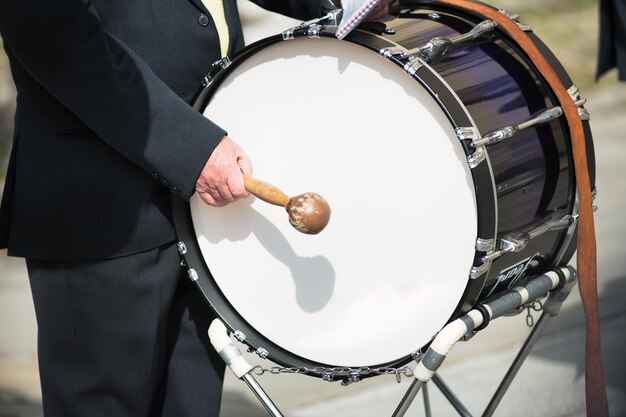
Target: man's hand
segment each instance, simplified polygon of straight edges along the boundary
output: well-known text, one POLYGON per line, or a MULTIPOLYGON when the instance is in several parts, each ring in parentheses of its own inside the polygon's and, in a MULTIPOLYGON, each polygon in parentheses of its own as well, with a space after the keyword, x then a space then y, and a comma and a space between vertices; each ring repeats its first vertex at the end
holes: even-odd
POLYGON ((238 145, 233 141, 229 137, 225 136, 211 154, 197 181, 195 189, 204 202, 215 207, 221 207, 233 202, 237 199, 246 197, 250 194, 245 190, 242 174, 252 175, 252 165, 250 160, 238 145))

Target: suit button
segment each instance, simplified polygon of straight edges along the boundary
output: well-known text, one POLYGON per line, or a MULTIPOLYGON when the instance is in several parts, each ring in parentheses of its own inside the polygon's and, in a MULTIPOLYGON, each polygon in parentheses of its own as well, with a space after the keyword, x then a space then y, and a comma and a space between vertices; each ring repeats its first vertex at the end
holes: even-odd
POLYGON ((170 186, 169 185, 168 181, 167 181, 164 179, 162 179, 161 182, 162 185, 166 187, 170 186))
POLYGON ((151 174, 153 178, 159 180, 160 177, 159 176, 156 172, 154 172, 151 174))
POLYGON ((201 14, 198 19, 198 22, 201 26, 206 27, 209 25, 209 19, 207 15, 203 14, 201 14))
POLYGON ((179 193, 180 190, 176 187, 171 187, 171 191, 175 193, 179 193))

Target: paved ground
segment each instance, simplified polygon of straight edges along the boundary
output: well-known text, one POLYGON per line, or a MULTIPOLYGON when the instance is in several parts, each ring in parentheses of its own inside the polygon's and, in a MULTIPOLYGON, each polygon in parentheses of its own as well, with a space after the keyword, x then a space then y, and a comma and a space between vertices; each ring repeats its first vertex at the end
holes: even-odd
MULTIPOLYGON (((622 143, 626 105, 626 84, 603 83, 588 95, 595 141, 598 170, 598 211, 596 215, 598 243, 600 308, 602 319, 603 351, 608 394, 612 417, 626 416, 626 364, 623 357, 626 352, 626 305, 622 301, 626 295, 626 258, 623 243, 626 232, 626 218, 622 213, 626 197, 625 166, 626 144, 622 143)), ((584 416, 583 344, 584 326, 578 293, 574 290, 558 317, 552 320, 505 397, 496 416, 584 416)), ((40 417, 41 413, 36 357, 36 325, 22 260, 8 258, 0 251, 0 417, 40 417)), ((376 378, 346 387, 306 377, 281 375, 258 377, 261 383, 286 415, 297 417, 332 416, 378 416, 391 415, 410 382, 407 378, 397 385, 392 377, 376 378)), ((499 319, 469 342, 458 345, 446 361, 440 373, 472 413, 481 413, 529 329, 522 316, 499 319)), ((228 375, 225 387, 222 417, 259 417, 267 415, 244 384, 228 375)), ((249 38, 273 33, 285 25, 284 20, 260 21, 254 11, 247 10, 249 38)), ((434 416, 456 415, 434 387, 429 388, 434 416)), ((413 416, 423 415, 422 400, 417 399, 407 414, 413 416)))

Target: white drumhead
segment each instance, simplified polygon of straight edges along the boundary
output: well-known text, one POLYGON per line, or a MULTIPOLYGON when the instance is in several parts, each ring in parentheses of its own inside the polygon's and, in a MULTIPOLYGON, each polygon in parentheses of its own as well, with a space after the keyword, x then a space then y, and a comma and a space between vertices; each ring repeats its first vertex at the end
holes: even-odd
POLYGON ((428 342, 445 324, 461 301, 473 260, 477 226, 476 199, 466 157, 448 119, 426 90, 397 66, 361 46, 329 38, 315 39, 302 38, 274 44, 254 54, 231 72, 210 103, 204 114, 227 130, 253 160, 255 177, 274 184, 291 196, 313 190, 326 198, 333 209, 328 227, 318 235, 303 235, 290 226, 285 210, 252 197, 223 208, 208 208, 196 195, 191 202, 192 219, 203 256, 217 284, 237 312, 261 334, 288 351, 313 361, 344 366, 364 366, 386 363, 408 355, 428 342))

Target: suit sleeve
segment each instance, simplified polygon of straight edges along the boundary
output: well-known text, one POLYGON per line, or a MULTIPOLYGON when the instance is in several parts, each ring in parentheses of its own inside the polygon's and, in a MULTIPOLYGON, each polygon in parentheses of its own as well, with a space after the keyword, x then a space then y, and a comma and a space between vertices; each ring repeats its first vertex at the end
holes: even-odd
POLYGON ((95 10, 89 0, 1 0, 0 5, 0 32, 6 45, 22 66, 52 95, 112 147, 149 173, 153 173, 177 189, 183 198, 189 199, 194 192, 195 182, 208 158, 226 132, 196 112, 159 79, 141 59, 113 35, 104 30, 95 10))

